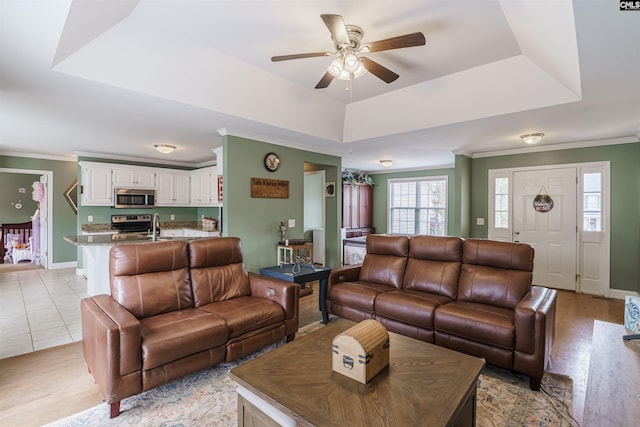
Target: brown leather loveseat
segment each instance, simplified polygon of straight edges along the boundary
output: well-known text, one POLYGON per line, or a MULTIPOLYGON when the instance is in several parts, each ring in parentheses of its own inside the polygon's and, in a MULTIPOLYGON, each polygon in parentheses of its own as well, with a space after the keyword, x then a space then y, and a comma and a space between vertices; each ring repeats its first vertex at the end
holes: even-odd
POLYGON ((534 249, 528 244, 450 237, 369 235, 366 242, 367 253, 361 265, 344 267, 332 271, 328 280, 327 307, 330 313, 356 321, 373 318, 382 323, 388 330, 485 359, 489 363, 528 375, 531 389, 538 390, 550 354, 555 328, 556 290, 532 285, 534 249))
POLYGON ((141 244, 114 245, 110 253, 110 295, 99 295, 83 299, 81 305, 84 358, 110 408, 112 418, 120 413, 120 400, 161 385, 192 372, 223 362, 231 362, 284 338, 292 341, 298 328, 298 303, 299 289, 296 284, 247 273, 244 267, 240 240, 234 236, 190 241, 169 241, 141 244))

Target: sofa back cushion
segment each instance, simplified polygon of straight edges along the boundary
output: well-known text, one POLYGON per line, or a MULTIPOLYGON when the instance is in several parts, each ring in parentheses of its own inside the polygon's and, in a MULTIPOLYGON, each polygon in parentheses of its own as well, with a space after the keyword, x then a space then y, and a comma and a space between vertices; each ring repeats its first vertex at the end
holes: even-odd
POLYGON ((457 296, 458 282, 462 259, 462 247, 463 239, 456 237, 426 236, 414 236, 409 241, 409 256, 403 282, 403 288, 433 293, 455 299, 457 296))
POLYGON ((165 241, 152 243, 136 244, 125 244, 113 246, 110 250, 109 263, 111 296, 121 305, 139 319, 159 314, 187 308, 193 308, 193 301, 189 277, 187 247, 186 242, 176 241, 165 241))
POLYGON ((402 285, 409 250, 409 238, 405 236, 369 235, 366 240, 366 247, 367 251, 360 271, 359 280, 393 286, 400 289, 402 285))
POLYGON ((534 255, 534 248, 527 244, 474 239, 468 239, 463 242, 463 263, 460 276, 458 291, 458 300, 482 303, 512 309, 516 306, 529 291, 531 287, 534 255))
POLYGON ((189 256, 191 279, 194 296, 194 303, 196 308, 213 302, 220 301, 242 296, 251 295, 248 274, 243 264, 243 260, 241 240, 235 237, 220 237, 215 238, 196 240, 189 242, 189 256))

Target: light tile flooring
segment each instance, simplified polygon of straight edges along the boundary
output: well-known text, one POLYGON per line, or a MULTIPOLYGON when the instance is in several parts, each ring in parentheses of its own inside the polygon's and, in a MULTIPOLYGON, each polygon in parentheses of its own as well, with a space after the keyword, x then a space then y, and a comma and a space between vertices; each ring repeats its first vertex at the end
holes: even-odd
POLYGON ((53 270, 34 270, 0 273, 0 359, 81 340, 80 300, 86 296, 86 278, 75 276, 76 268, 53 270))

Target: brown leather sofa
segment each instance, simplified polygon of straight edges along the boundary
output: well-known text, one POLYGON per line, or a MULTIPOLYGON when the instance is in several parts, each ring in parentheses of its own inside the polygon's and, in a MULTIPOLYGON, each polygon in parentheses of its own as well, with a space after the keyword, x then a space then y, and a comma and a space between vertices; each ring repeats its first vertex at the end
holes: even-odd
POLYGON ((248 273, 244 268, 241 243, 238 238, 224 237, 189 241, 172 241, 114 246, 110 252, 110 295, 99 295, 83 299, 81 303, 83 351, 87 365, 110 407, 112 418, 119 414, 122 399, 164 384, 187 374, 223 362, 231 362, 287 337, 290 342, 298 329, 298 304, 299 288, 296 284, 248 273))
POLYGON ((367 252, 361 265, 344 267, 332 271, 328 280, 327 311, 338 316, 357 321, 372 318, 382 323, 388 330, 485 359, 489 363, 529 375, 531 389, 538 390, 549 358, 555 332, 556 290, 532 285, 534 249, 528 244, 450 237, 369 235, 366 242, 367 252))

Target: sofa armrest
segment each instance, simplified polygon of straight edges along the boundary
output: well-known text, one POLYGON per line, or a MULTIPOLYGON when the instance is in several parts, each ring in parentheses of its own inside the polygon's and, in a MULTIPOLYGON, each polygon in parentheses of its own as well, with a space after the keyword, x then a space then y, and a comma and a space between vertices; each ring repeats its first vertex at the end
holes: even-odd
POLYGON ((515 309, 515 316, 514 320, 515 332, 515 350, 523 353, 532 354, 537 351, 542 350, 539 346, 543 346, 548 343, 550 347, 553 342, 555 330, 556 290, 538 286, 532 286, 531 290, 520 302, 515 309))
POLYGON ((331 272, 328 279, 328 287, 331 287, 331 285, 342 282, 357 281, 361 270, 361 265, 357 265, 353 266, 345 266, 334 269, 331 272))
POLYGON ((121 377, 141 370, 141 352, 140 323, 133 315, 108 295, 98 295, 81 300, 81 307, 83 343, 83 353, 89 369, 93 375, 109 403, 120 399, 119 385, 121 377))
POLYGON ((285 333, 288 341, 293 340, 298 329, 299 325, 299 294, 300 288, 298 284, 266 276, 259 275, 254 273, 249 273, 249 277, 251 292, 251 296, 264 298, 275 302, 283 307, 285 314, 285 319, 284 323, 286 329, 285 333))
POLYGON ((282 306, 285 312, 285 319, 290 319, 298 315, 299 297, 299 285, 294 283, 253 273, 249 273, 249 277, 252 296, 259 297, 271 300, 282 306))

